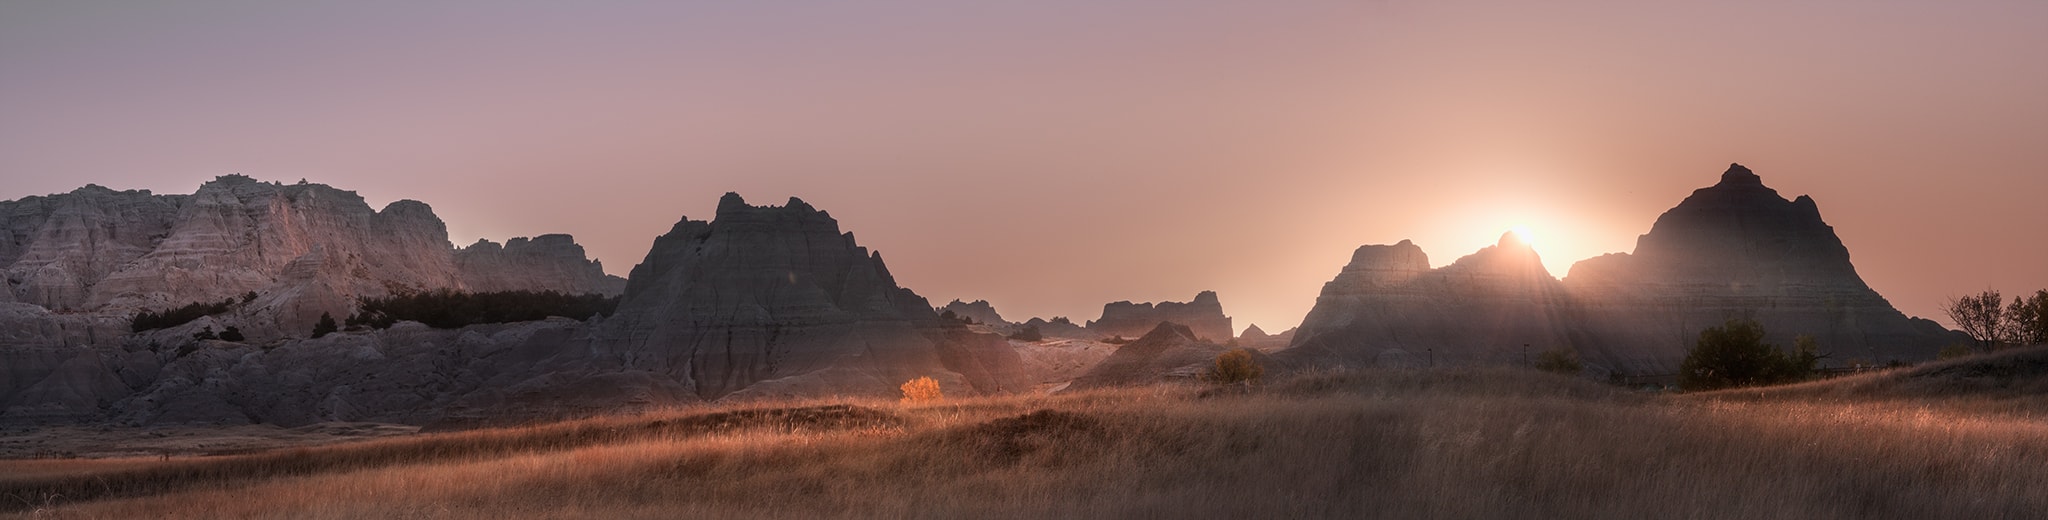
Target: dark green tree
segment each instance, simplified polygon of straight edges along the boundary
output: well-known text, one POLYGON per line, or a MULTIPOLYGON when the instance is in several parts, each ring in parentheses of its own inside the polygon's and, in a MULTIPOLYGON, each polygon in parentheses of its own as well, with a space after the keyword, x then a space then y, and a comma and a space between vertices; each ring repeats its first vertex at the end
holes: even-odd
POLYGON ((1802 336, 1797 340, 1798 352, 1789 354, 1776 346, 1764 342, 1765 332, 1759 323, 1747 319, 1732 319, 1721 326, 1704 329, 1697 343, 1682 363, 1679 378, 1680 388, 1691 391, 1776 384, 1798 381, 1809 377, 1821 356, 1816 342, 1810 336, 1802 336))
POLYGON ((334 319, 330 313, 323 313, 319 320, 312 330, 312 338, 319 338, 338 331, 338 327, 334 319))

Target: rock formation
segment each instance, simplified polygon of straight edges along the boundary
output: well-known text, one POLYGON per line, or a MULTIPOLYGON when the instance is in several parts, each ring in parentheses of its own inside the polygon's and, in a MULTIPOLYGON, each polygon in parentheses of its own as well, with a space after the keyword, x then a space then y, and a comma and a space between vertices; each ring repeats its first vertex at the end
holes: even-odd
POLYGON ((1605 255, 1575 263, 1563 284, 1589 317, 1588 332, 1599 340, 1599 356, 1630 373, 1672 373, 1701 330, 1740 316, 1755 319, 1770 333, 1766 340, 1789 347, 1795 335, 1814 335, 1821 349, 1838 361, 1860 358, 1872 362, 1928 360, 1943 345, 1966 340, 1932 321, 1906 317, 1862 280, 1851 263, 1849 251, 1822 219, 1814 199, 1803 195, 1789 201, 1763 184, 1759 176, 1739 164, 1730 166, 1715 186, 1700 189, 1658 218, 1650 232, 1640 237, 1633 253, 1605 255))
POLYGON ((1715 186, 1699 190, 1659 218, 1650 233, 1641 236, 1634 254, 1611 254, 1579 262, 1562 283, 1545 272, 1532 249, 1505 235, 1500 243, 1439 269, 1430 269, 1422 251, 1407 240, 1392 246, 1361 246, 1341 273, 1327 285, 1290 346, 1275 357, 1299 364, 1417 363, 1428 358, 1439 364, 1520 364, 1549 348, 1573 348, 1596 373, 1673 374, 1702 329, 1736 318, 1757 319, 1770 332, 1769 341, 1790 346, 1794 335, 1812 335, 1835 360, 1859 358, 1873 362, 1927 360, 1940 346, 1963 339, 1931 321, 1907 318, 1867 286, 1854 271, 1847 251, 1808 196, 1786 201, 1745 167, 1733 165, 1715 186))
POLYGON ((454 251, 454 260, 464 288, 476 292, 523 290, 534 291, 553 291, 568 294, 600 294, 615 297, 624 291, 625 279, 605 273, 601 262, 587 259, 583 247, 567 234, 546 234, 530 239, 522 237, 511 239, 503 245, 484 240, 454 251))
POLYGON ((1242 333, 1237 338, 1238 344, 1244 347, 1264 351, 1278 350, 1290 345, 1298 329, 1289 329, 1278 334, 1268 334, 1256 324, 1252 324, 1242 333))
POLYGON ((999 329, 1008 328, 1014 324, 1003 319, 990 303, 984 300, 979 300, 969 303, 955 299, 938 310, 942 312, 949 311, 957 316, 971 319, 977 323, 986 324, 999 329))
POLYGON ((1293 346, 1279 355, 1282 359, 1357 366, 1376 364, 1385 356, 1430 358, 1445 364, 1510 364, 1521 362, 1526 348, 1542 349, 1581 343, 1571 327, 1576 321, 1561 284, 1547 273, 1533 249, 1508 232, 1495 244, 1439 269, 1431 269, 1421 248, 1406 240, 1391 246, 1364 246, 1355 251, 1352 261, 1327 285, 1297 332, 1293 346))
POLYGON ((870 253, 828 215, 793 197, 785 206, 751 206, 730 192, 720 200, 716 218, 709 222, 684 219, 656 241, 644 261, 633 269, 618 313, 606 322, 596 346, 600 353, 623 360, 626 366, 657 371, 679 382, 703 398, 860 393, 894 396, 902 382, 921 376, 935 377, 949 395, 1019 391, 1028 387, 1018 367, 1018 358, 999 335, 974 333, 961 323, 940 319, 925 299, 897 285, 878 253, 870 253))
POLYGON ((516 288, 522 280, 538 288, 600 293, 601 273, 566 236, 543 237, 517 249, 540 254, 499 255, 498 261, 476 262, 489 268, 523 270, 521 278, 466 273, 458 266, 444 226, 425 203, 401 199, 375 211, 356 193, 305 182, 290 185, 260 182, 243 175, 226 175, 206 183, 192 195, 157 195, 147 191, 115 191, 93 184, 68 193, 0 202, 0 339, 0 419, 104 417, 109 407, 158 382, 153 376, 184 356, 171 354, 196 343, 191 334, 205 327, 218 332, 234 326, 253 344, 270 344, 306 336, 323 313, 346 318, 360 299, 404 290, 465 289, 465 279, 493 280, 503 288, 516 288), (231 300, 230 311, 171 329, 131 334, 130 320, 138 311, 231 300))
POLYGON ((1213 341, 1225 341, 1235 336, 1230 317, 1224 315, 1216 294, 1212 291, 1202 291, 1190 302, 1133 303, 1128 301, 1120 301, 1106 304, 1100 319, 1089 322, 1086 326, 1090 331, 1104 337, 1119 335, 1129 338, 1147 334, 1163 322, 1185 324, 1197 337, 1213 341))
POLYGON ((1231 349, 1197 337, 1191 328, 1169 322, 1156 324, 1154 329, 1136 340, 1121 346, 1085 374, 1075 379, 1068 388, 1078 389, 1151 383, 1166 380, 1193 380, 1213 365, 1217 355, 1231 349))

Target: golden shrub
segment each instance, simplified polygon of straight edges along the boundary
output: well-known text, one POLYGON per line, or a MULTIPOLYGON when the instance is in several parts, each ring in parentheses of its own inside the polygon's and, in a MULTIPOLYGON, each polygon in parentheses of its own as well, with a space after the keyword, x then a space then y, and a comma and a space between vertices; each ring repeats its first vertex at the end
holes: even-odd
POLYGON ((913 402, 934 401, 944 399, 940 386, 937 381, 929 377, 918 377, 903 384, 900 388, 904 395, 902 402, 913 402))
POLYGON ((1258 365, 1250 349, 1239 348, 1224 352, 1215 359, 1215 364, 1204 377, 1211 382, 1222 384, 1247 383, 1258 380, 1263 374, 1263 368, 1258 365))

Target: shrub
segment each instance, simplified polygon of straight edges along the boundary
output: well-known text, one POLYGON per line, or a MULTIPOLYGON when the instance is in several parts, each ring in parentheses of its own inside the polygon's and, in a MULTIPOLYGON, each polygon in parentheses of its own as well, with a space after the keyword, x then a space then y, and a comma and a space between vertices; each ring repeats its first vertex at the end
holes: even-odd
POLYGON ((1537 369, 1545 371, 1571 375, 1579 374, 1584 369, 1579 354, 1571 346, 1564 346, 1544 351, 1540 353, 1535 365, 1537 369))
POLYGON ((918 377, 903 384, 900 388, 904 395, 901 401, 907 403, 934 401, 944 399, 940 386, 937 381, 929 377, 918 377))
POLYGON ((220 340, 232 342, 240 342, 245 340, 243 333, 237 327, 229 326, 218 336, 220 340))
POLYGON ((320 338, 324 336, 338 331, 338 327, 331 313, 324 312, 312 330, 312 338, 320 338))
POLYGON ((193 340, 216 340, 220 338, 214 330, 209 326, 204 328, 200 331, 192 334, 193 340))
POLYGON ((1008 336, 1009 339, 1024 341, 1035 342, 1043 341, 1044 338, 1040 330, 1037 326, 1025 326, 1016 332, 1008 336))
POLYGON ((1736 318, 1721 326, 1703 330, 1697 343, 1682 363, 1679 378, 1680 388, 1690 391, 1786 383, 1805 379, 1813 373, 1814 367, 1820 358, 1817 345, 1810 336, 1800 336, 1796 341, 1798 352, 1789 354, 1777 347, 1763 342, 1765 331, 1756 321, 1736 318))
POLYGON ((1204 379, 1216 384, 1248 384, 1258 380, 1263 374, 1263 368, 1258 365, 1250 349, 1239 348, 1224 352, 1215 359, 1214 366, 1205 374, 1204 379))

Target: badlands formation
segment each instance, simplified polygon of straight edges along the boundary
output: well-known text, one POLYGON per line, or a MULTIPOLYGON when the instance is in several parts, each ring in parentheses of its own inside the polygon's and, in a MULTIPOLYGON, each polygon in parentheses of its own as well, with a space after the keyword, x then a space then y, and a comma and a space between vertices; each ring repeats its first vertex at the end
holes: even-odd
POLYGON ((1413 242, 1359 247, 1298 328, 1271 335, 1254 325, 1237 338, 1216 294, 1204 290, 1189 302, 1111 303, 1084 327, 1064 318, 1006 321, 989 302, 952 302, 940 309, 897 283, 878 254, 862 247, 828 215, 793 197, 783 206, 755 206, 727 193, 711 220, 683 219, 659 238, 626 279, 609 276, 566 234, 451 247, 444 225, 423 202, 399 201, 374 211, 355 193, 316 184, 263 183, 235 174, 207 183, 191 196, 86 187, 72 193, 0 202, 0 360, 0 423, 88 422, 306 425, 323 422, 367 421, 453 427, 707 401, 830 395, 894 395, 902 381, 929 376, 952 396, 1130 384, 1192 377, 1228 347, 1250 347, 1276 371, 1317 366, 1518 365, 1546 350, 1570 348, 1582 356, 1589 376, 1672 374, 1701 329, 1739 316, 1759 320, 1779 346, 1812 335, 1831 363, 1927 360, 1939 347, 1965 339, 1931 321, 1903 316, 1859 278, 1846 250, 1808 196, 1786 201, 1745 168, 1732 166, 1716 185, 1698 190, 1660 218, 1632 252, 1585 259, 1560 281, 1514 235, 1438 269, 1413 242), (458 291, 544 290, 621 297, 612 315, 436 329, 415 322, 308 337, 320 315, 347 316, 365 299, 441 288, 458 291), (191 303, 230 301, 230 310, 166 329, 130 332, 130 317, 191 303), (243 340, 196 339, 195 332, 231 327, 244 333, 243 340))

